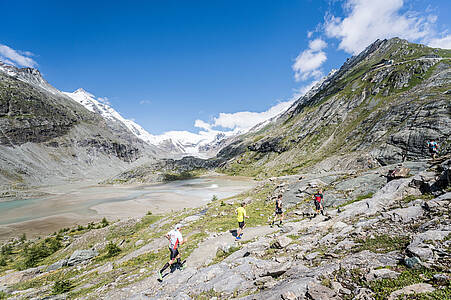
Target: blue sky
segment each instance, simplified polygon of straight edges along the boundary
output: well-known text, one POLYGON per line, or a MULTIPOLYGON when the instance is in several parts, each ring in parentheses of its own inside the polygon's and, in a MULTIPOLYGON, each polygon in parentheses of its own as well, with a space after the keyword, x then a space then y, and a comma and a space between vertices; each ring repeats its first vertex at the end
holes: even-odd
MULTIPOLYGON (((228 1, 0 1, 3 13, 0 22, 0 59, 21 66, 36 66, 51 84, 63 91, 72 91, 80 87, 99 97, 106 97, 113 107, 126 117, 133 119, 154 135, 171 130, 188 130, 196 132, 195 121, 205 129, 215 128, 248 126, 239 112, 264 112, 280 102, 291 101, 313 82, 334 68, 340 67, 347 57, 357 53, 377 38, 399 36, 414 41, 447 48, 451 48, 450 19, 447 14, 451 9, 450 1, 396 0, 377 1, 361 0, 333 1, 263 1, 228 1)), ((259 114, 253 114, 245 121, 249 121, 259 114)), ((288 104, 278 106, 284 109, 288 104)))

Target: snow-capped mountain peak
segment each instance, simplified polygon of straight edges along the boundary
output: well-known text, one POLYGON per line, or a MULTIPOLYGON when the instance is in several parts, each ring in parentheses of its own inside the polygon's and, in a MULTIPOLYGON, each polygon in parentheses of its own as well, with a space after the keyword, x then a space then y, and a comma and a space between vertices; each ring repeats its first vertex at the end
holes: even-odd
POLYGON ((25 82, 45 90, 53 94, 57 94, 60 92, 52 86, 42 77, 41 73, 37 69, 33 68, 19 68, 15 66, 4 63, 0 61, 0 72, 2 72, 21 81, 25 82))
POLYGON ((108 121, 118 123, 123 125, 137 137, 150 145, 158 146, 163 150, 173 154, 186 154, 196 156, 205 157, 206 155, 201 153, 209 143, 213 142, 217 143, 219 139, 227 138, 226 134, 217 134, 217 132, 201 132, 197 134, 186 131, 170 131, 160 135, 153 135, 148 132, 138 124, 131 120, 126 119, 122 116, 108 104, 104 103, 101 99, 97 98, 92 94, 80 88, 73 92, 64 92, 64 94, 79 103, 92 112, 99 114, 108 121))

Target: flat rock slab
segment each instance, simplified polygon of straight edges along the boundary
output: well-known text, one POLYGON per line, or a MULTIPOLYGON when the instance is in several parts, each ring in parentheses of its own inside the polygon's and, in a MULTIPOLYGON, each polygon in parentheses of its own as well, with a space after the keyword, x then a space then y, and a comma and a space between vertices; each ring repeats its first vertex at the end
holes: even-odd
MULTIPOLYGON (((217 237, 208 239, 202 242, 192 253, 187 259, 187 265, 191 267, 199 267, 212 261, 216 256, 217 249, 224 247, 224 245, 232 244, 236 241, 233 235, 228 232, 218 235, 217 237)), ((276 231, 277 229, 266 226, 258 226, 260 227, 246 228, 244 229, 243 234, 241 241, 247 241, 252 239, 256 237, 260 237, 276 231)))
POLYGON ((9 286, 28 280, 33 278, 39 274, 40 274, 40 272, 39 268, 33 268, 22 271, 19 271, 11 273, 8 274, 1 277, 0 278, 0 285, 9 286))
POLYGON ((83 262, 92 258, 98 255, 98 252, 93 250, 77 250, 73 252, 67 263, 68 266, 73 266, 83 262))
POLYGON ((47 271, 53 271, 61 268, 65 266, 67 266, 68 260, 69 259, 64 259, 59 261, 58 261, 51 265, 47 268, 47 271))
POLYGON ((398 299, 399 296, 403 295, 418 294, 422 293, 433 292, 435 289, 432 285, 424 283, 418 283, 420 284, 415 284, 408 286, 396 291, 392 292, 388 298, 388 300, 393 300, 398 299))
POLYGON ((390 217, 392 221, 397 222, 408 222, 418 218, 418 217, 422 216, 424 211, 423 210, 421 206, 411 206, 409 207, 396 209, 382 214, 383 216, 390 217))
POLYGON ((136 250, 126 255, 115 262, 115 265, 119 265, 125 262, 142 255, 145 254, 155 251, 157 251, 162 248, 168 244, 168 242, 166 238, 158 238, 136 250))

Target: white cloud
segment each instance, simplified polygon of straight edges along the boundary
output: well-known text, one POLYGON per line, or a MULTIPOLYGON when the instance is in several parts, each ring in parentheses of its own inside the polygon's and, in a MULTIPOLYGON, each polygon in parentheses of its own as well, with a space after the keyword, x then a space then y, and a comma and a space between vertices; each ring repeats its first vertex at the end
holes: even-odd
POLYGON ((149 100, 141 100, 139 103, 140 105, 151 104, 151 101, 149 100))
POLYGON ((404 4, 403 0, 386 0, 382 1, 366 0, 348 0, 344 5, 347 15, 343 18, 332 16, 326 17, 325 30, 326 35, 340 40, 339 48, 351 54, 357 54, 377 39, 396 37, 404 38, 410 41, 425 40, 429 37, 435 34, 433 27, 437 19, 435 15, 422 16, 415 12, 409 11, 402 13, 400 11, 404 4))
POLYGON ((195 127, 207 130, 211 130, 211 125, 207 123, 202 120, 198 120, 200 119, 196 120, 195 121, 194 127, 195 125, 195 127))
POLYGON ((293 100, 288 100, 290 101, 280 102, 263 112, 250 112, 248 111, 232 113, 220 113, 219 116, 214 118, 214 123, 210 125, 213 127, 221 127, 229 129, 247 130, 258 124, 271 118, 281 113, 287 109, 293 102, 293 100))
POLYGON ((441 38, 434 38, 430 40, 429 40, 428 44, 430 47, 446 49, 451 49, 451 35, 447 35, 441 38))
POLYGON ((32 58, 28 57, 29 56, 34 56, 34 54, 30 52, 26 51, 17 51, 5 45, 1 44, 0 45, 0 60, 6 63, 22 67, 34 67, 38 65, 32 58))
POLYGON ((327 60, 326 52, 322 51, 327 45, 325 41, 319 38, 318 38, 309 42, 309 48, 298 55, 292 67, 295 73, 295 80, 297 81, 306 80, 310 78, 319 79, 324 75, 320 69, 321 65, 327 60))

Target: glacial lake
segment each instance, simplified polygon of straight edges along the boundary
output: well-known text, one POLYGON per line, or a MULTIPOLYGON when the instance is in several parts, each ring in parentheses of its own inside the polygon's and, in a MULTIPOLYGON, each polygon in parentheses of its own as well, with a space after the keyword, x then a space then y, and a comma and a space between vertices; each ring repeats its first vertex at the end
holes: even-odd
POLYGON ((159 184, 119 185, 113 186, 105 185, 75 184, 42 188, 38 190, 48 194, 43 197, 0 202, 0 240, 25 233, 32 236, 51 233, 65 227, 71 227, 77 224, 85 224, 91 221, 98 221, 104 217, 110 220, 124 219, 131 217, 141 217, 149 211, 155 214, 170 213, 189 208, 202 206, 210 201, 216 195, 219 199, 234 196, 255 186, 255 182, 247 178, 220 176, 211 176, 177 181, 159 184))

